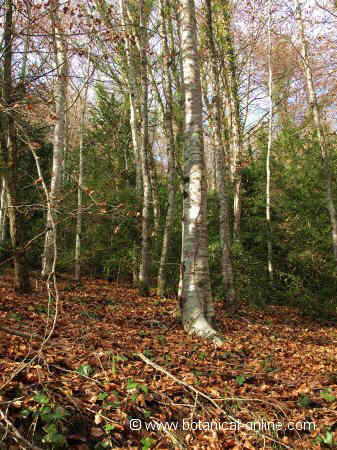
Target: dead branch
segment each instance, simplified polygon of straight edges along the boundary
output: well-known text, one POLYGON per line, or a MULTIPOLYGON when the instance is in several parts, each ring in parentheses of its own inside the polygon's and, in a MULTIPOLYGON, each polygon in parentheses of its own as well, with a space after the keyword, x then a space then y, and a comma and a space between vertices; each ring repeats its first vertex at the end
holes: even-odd
POLYGON ((10 432, 12 437, 15 441, 19 442, 27 448, 34 450, 42 450, 41 448, 36 446, 25 439, 14 425, 2 411, 0 409, 0 419, 5 422, 6 426, 5 426, 0 423, 0 426, 5 432, 8 431, 10 432))

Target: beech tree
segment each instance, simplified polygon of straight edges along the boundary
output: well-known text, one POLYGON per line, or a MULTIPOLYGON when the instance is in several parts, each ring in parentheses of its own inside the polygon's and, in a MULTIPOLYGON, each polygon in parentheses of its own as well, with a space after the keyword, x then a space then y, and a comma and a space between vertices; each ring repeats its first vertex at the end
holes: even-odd
POLYGON ((211 324, 214 318, 214 311, 212 295, 210 285, 208 255, 208 239, 206 217, 207 204, 202 116, 202 106, 199 59, 197 43, 195 9, 194 0, 181 0, 181 26, 183 71, 185 90, 185 148, 184 195, 186 199, 186 208, 184 212, 183 261, 182 314, 182 318, 185 330, 190 333, 194 333, 211 339, 216 343, 223 342, 211 324))
POLYGON ((46 232, 43 256, 42 261, 42 276, 47 277, 52 273, 53 269, 54 254, 56 250, 57 235, 55 237, 55 229, 52 225, 52 221, 56 222, 56 214, 60 198, 65 140, 65 112, 66 104, 67 72, 68 68, 67 61, 67 46, 63 29, 64 24, 62 24, 58 13, 59 5, 58 0, 53 0, 50 4, 50 17, 54 32, 53 38, 54 40, 54 51, 56 76, 55 89, 55 122, 53 144, 53 155, 51 180, 49 193, 50 207, 48 210, 46 224, 46 232))
POLYGON ((225 169, 225 154, 223 138, 223 132, 228 145, 228 124, 225 117, 221 115, 221 93, 220 74, 219 57, 214 40, 213 29, 213 23, 212 4, 211 0, 206 0, 207 14, 207 31, 210 51, 211 63, 211 69, 213 85, 214 103, 215 152, 216 170, 216 185, 218 194, 219 208, 219 232, 222 250, 222 256, 221 260, 223 281, 227 299, 232 304, 235 300, 235 292, 231 254, 230 216, 229 212, 228 189, 228 182, 229 176, 225 169), (224 132, 221 123, 225 122, 224 132))

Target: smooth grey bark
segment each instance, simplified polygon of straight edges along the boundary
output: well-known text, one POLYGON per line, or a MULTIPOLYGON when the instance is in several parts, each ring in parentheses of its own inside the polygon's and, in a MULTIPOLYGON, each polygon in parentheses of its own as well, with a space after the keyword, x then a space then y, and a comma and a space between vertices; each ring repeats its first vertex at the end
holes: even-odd
POLYGON ((55 0, 50 5, 50 15, 54 30, 54 53, 57 72, 57 78, 55 86, 55 120, 53 144, 53 155, 51 180, 49 196, 50 200, 50 207, 47 212, 46 231, 44 250, 42 258, 42 276, 47 277, 51 275, 53 270, 53 262, 55 251, 54 247, 57 241, 56 228, 52 226, 52 222, 58 222, 55 220, 59 198, 61 191, 62 171, 63 165, 65 138, 65 113, 67 80, 67 52, 65 39, 62 33, 62 27, 58 15, 59 1, 55 0))
POLYGON ((5 242, 6 238, 6 234, 7 210, 7 196, 6 181, 5 177, 3 177, 1 182, 1 186, 0 207, 0 245, 1 245, 5 242))
POLYGON ((172 76, 170 68, 171 63, 169 43, 168 41, 167 16, 171 14, 170 3, 166 0, 161 0, 160 6, 161 11, 163 42, 164 74, 164 91, 166 99, 166 108, 163 112, 164 116, 164 126, 167 144, 168 170, 168 203, 163 238, 158 277, 158 296, 166 296, 168 288, 167 267, 169 249, 169 245, 172 234, 175 215, 176 184, 175 165, 175 138, 173 126, 173 99, 172 76))
MULTIPOLYGON (((206 0, 207 14, 207 32, 211 55, 211 69, 214 97, 213 102, 214 114, 214 135, 215 147, 216 169, 216 175, 215 179, 218 197, 219 207, 219 231, 222 251, 221 260, 223 285, 227 301, 232 304, 235 302, 235 292, 233 271, 231 253, 230 222, 227 187, 225 181, 227 177, 224 164, 225 154, 222 136, 222 126, 223 120, 221 116, 221 108, 220 97, 221 95, 219 69, 219 60, 214 40, 213 29, 212 6, 211 0, 206 0)), ((227 122, 224 130, 227 140, 228 136, 227 122)))
POLYGON ((178 55, 178 57, 174 59, 171 66, 173 78, 176 88, 175 94, 176 98, 176 113, 174 116, 174 121, 176 130, 175 137, 175 156, 176 168, 179 168, 182 160, 182 170, 180 170, 180 180, 179 187, 183 195, 182 215, 181 220, 182 234, 181 251, 179 277, 178 290, 178 296, 179 302, 181 305, 184 272, 183 268, 184 260, 184 221, 186 206, 186 198, 184 194, 185 190, 185 185, 187 178, 185 174, 187 154, 184 150, 185 146, 185 89, 183 77, 182 41, 181 30, 181 18, 179 12, 179 2, 175 0, 173 4, 173 10, 176 10, 175 14, 168 16, 169 32, 170 36, 171 52, 172 55, 178 55), (177 38, 177 46, 175 45, 174 30, 172 16, 175 17, 177 38))
MULTIPOLYGON (((130 108, 130 124, 136 172, 136 190, 137 196, 141 197, 143 188, 142 172, 141 155, 141 138, 139 126, 140 122, 140 114, 141 94, 137 80, 137 73, 139 73, 139 65, 137 55, 135 54, 135 50, 130 41, 131 31, 131 27, 128 23, 127 12, 127 7, 128 5, 126 0, 120 0, 120 5, 123 31, 125 36, 126 68, 126 78, 128 87, 130 108)), ((134 285, 138 285, 139 281, 139 275, 138 252, 137 246, 134 243, 133 252, 133 281, 134 285)))
POLYGON ((221 5, 224 43, 224 50, 226 58, 226 87, 228 94, 228 105, 230 109, 231 119, 231 146, 232 148, 230 162, 230 170, 234 191, 234 214, 233 233, 235 238, 239 238, 241 217, 241 176, 238 165, 239 159, 243 152, 242 137, 242 127, 240 113, 240 103, 237 77, 236 58, 231 27, 231 5, 229 0, 220 0, 221 5))
POLYGON ((148 91, 149 87, 148 76, 147 45, 148 45, 147 26, 147 18, 144 10, 145 6, 145 0, 140 0, 139 11, 140 16, 139 31, 139 37, 141 69, 142 98, 141 113, 141 159, 142 169, 143 191, 142 222, 142 237, 141 260, 139 274, 139 290, 141 295, 149 295, 150 291, 150 251, 151 247, 150 242, 151 210, 151 202, 152 198, 151 185, 151 180, 149 162, 150 155, 149 140, 148 115, 148 91))
POLYGON ((268 140, 266 160, 266 210, 267 232, 268 233, 267 240, 267 265, 269 281, 272 282, 273 280, 272 246, 272 237, 271 214, 271 196, 270 192, 271 178, 271 170, 270 165, 272 145, 273 121, 273 82, 272 59, 272 41, 271 37, 272 17, 272 0, 269 0, 268 23, 268 86, 269 108, 268 140))
POLYGON ((79 162, 78 184, 77 197, 77 203, 76 226, 75 249, 75 280, 78 281, 80 280, 81 268, 81 245, 82 223, 82 205, 83 195, 82 190, 84 174, 84 135, 85 123, 87 107, 87 101, 89 84, 90 58, 90 51, 88 51, 87 68, 87 77, 86 84, 84 89, 83 104, 81 113, 80 126, 79 162))
POLYGON ((203 130, 202 121, 202 97, 200 79, 200 65, 197 45, 195 7, 194 0, 180 0, 181 12, 182 53, 185 92, 185 153, 186 157, 185 175, 187 179, 185 183, 186 208, 184 212, 184 236, 183 243, 184 249, 182 301, 182 317, 184 328, 188 333, 192 333, 202 337, 209 338, 218 345, 223 342, 211 324, 214 316, 213 301, 210 286, 208 255, 207 210, 206 184, 204 154, 203 130))
POLYGON ((131 32, 131 26, 128 22, 128 15, 127 10, 128 4, 128 0, 120 0, 121 17, 123 32, 125 36, 124 41, 125 45, 124 45, 126 56, 126 79, 128 87, 130 107, 130 123, 134 156, 136 164, 136 189, 139 196, 142 191, 142 177, 141 164, 137 164, 140 160, 141 142, 140 132, 138 126, 140 122, 140 110, 141 94, 139 86, 137 82, 137 71, 139 74, 139 65, 137 56, 134 47, 130 41, 131 32))
POLYGON ((148 12, 145 12, 145 5, 144 0, 137 2, 134 0, 120 0, 120 5, 122 13, 122 24, 126 35, 125 42, 125 47, 127 59, 127 78, 130 91, 130 123, 132 132, 133 144, 137 157, 136 161, 141 169, 142 193, 143 193, 142 204, 142 221, 141 244, 140 266, 138 276, 138 282, 140 293, 148 296, 150 287, 150 262, 151 252, 150 231, 152 211, 152 192, 150 164, 150 147, 148 123, 148 88, 149 90, 147 51, 148 41, 147 25, 148 17, 148 12), (133 45, 129 39, 132 34, 133 45))
POLYGON ((302 17, 301 5, 300 0, 294 0, 296 18, 301 44, 301 55, 305 73, 307 93, 316 131, 322 159, 325 178, 325 186, 326 202, 330 220, 332 243, 334 257, 337 262, 337 219, 336 210, 333 197, 333 183, 330 159, 330 154, 322 122, 316 91, 314 85, 314 81, 309 52, 309 47, 302 17))

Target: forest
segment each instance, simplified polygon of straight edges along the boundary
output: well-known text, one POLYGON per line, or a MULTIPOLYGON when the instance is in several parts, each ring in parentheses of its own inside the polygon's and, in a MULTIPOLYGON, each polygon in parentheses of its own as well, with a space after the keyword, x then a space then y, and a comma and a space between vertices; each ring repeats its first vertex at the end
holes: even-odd
POLYGON ((337 3, 327 0, 0 0, 0 450, 33 449, 101 450, 106 449, 308 449, 337 448, 337 129, 337 3))

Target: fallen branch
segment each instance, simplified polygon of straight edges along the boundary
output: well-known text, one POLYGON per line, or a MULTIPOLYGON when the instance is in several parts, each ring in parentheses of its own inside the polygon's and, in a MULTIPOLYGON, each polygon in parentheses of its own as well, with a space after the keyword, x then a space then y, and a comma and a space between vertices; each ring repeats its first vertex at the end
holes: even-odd
POLYGON ((28 448, 34 450, 42 450, 41 448, 36 446, 25 439, 14 425, 0 409, 0 419, 4 421, 6 425, 7 426, 5 426, 0 423, 0 427, 6 432, 8 430, 10 431, 12 436, 14 440, 20 442, 26 446, 26 448, 28 448))
MULTIPOLYGON (((184 386, 188 389, 193 392, 197 395, 205 399, 213 405, 217 410, 225 415, 229 419, 234 423, 241 425, 240 421, 234 417, 230 415, 223 409, 219 406, 215 400, 193 386, 179 379, 162 367, 152 361, 146 357, 141 353, 137 353, 137 356, 147 364, 151 366, 158 371, 163 373, 172 379, 177 383, 184 386)), ((291 449, 291 448, 282 442, 272 438, 269 436, 258 432, 254 430, 254 432, 260 436, 260 437, 268 440, 283 446, 284 448, 291 449)))
POLYGON ((25 338, 33 339, 32 338, 40 337, 39 335, 35 334, 30 334, 14 329, 13 329, 6 327, 0 326, 0 331, 3 331, 9 334, 25 338))

